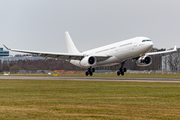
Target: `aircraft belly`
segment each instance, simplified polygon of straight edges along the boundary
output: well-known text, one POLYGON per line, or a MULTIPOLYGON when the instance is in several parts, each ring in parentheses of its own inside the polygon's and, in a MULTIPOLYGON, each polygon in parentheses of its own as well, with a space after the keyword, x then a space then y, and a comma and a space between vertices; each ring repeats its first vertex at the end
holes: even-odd
POLYGON ((119 64, 119 60, 114 56, 108 59, 103 61, 97 62, 97 66, 102 65, 112 65, 119 64))

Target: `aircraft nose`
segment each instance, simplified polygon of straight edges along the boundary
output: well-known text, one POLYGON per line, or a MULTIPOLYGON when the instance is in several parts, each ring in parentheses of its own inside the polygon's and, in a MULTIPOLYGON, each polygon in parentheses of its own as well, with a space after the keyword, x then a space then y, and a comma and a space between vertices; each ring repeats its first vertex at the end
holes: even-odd
POLYGON ((149 42, 150 46, 153 46, 153 42, 151 42, 153 41, 149 42))
POLYGON ((153 46, 153 42, 149 42, 148 45, 149 48, 151 49, 153 46))

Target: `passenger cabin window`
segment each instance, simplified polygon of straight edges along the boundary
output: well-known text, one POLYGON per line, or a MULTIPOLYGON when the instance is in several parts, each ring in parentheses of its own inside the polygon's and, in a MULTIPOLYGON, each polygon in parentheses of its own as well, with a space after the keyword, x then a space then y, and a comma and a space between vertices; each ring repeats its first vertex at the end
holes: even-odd
POLYGON ((142 40, 142 42, 145 42, 150 41, 152 40, 142 40))

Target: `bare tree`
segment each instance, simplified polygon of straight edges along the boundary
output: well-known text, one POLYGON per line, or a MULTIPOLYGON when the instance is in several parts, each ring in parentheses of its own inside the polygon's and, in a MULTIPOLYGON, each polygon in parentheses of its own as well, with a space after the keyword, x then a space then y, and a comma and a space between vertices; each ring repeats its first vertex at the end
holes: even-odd
POLYGON ((166 56, 163 56, 162 63, 163 61, 163 65, 162 68, 163 66, 163 71, 167 71, 168 67, 168 55, 164 55, 166 56))
POLYGON ((17 65, 13 65, 10 69, 10 72, 13 73, 17 73, 19 69, 20 71, 21 69, 21 67, 17 65))
POLYGON ((180 57, 179 59, 180 55, 179 57, 180 51, 178 48, 177 52, 171 53, 169 54, 168 59, 168 63, 170 70, 175 70, 177 73, 178 68, 179 70, 180 64, 179 65, 180 62, 180 57))

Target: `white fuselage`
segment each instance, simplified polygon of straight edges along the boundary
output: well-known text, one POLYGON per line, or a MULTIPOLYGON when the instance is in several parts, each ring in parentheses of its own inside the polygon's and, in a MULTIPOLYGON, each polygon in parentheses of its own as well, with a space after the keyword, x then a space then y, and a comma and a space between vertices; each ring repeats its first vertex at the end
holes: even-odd
MULTIPOLYGON (((149 38, 145 37, 136 37, 134 38, 122 41, 108 45, 101 47, 90 50, 83 52, 82 53, 88 56, 103 55, 112 56, 106 60, 98 62, 97 63, 94 67, 96 67, 104 65, 109 65, 107 66, 118 64, 128 59, 130 59, 138 57, 142 54, 144 54, 148 52, 152 49, 153 45, 153 43, 149 38)), ((80 64, 80 60, 71 60, 70 62, 75 65, 79 67, 86 68, 88 67, 80 64)))

